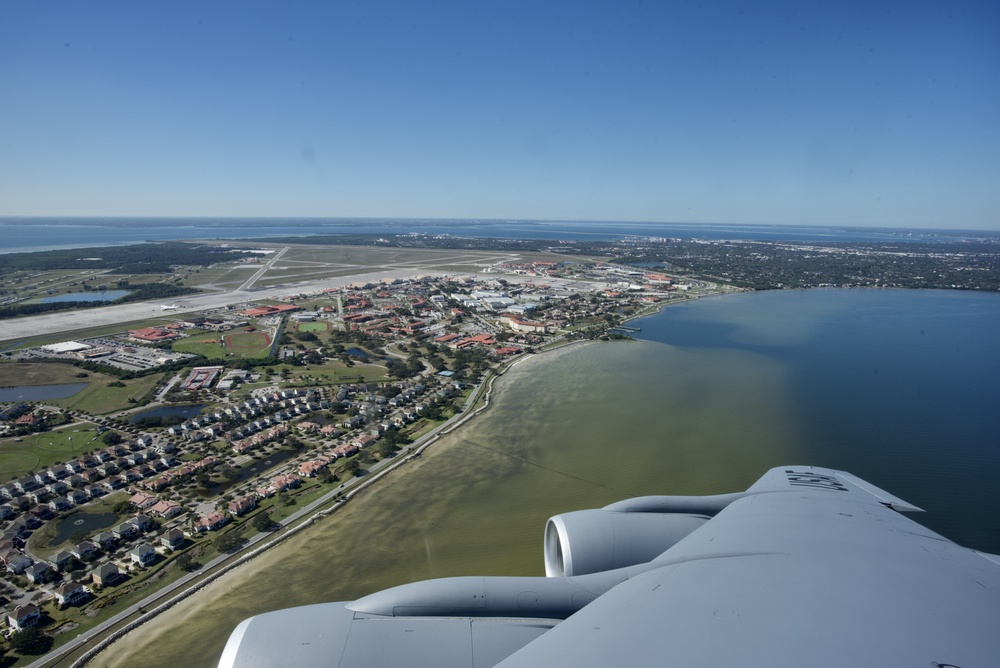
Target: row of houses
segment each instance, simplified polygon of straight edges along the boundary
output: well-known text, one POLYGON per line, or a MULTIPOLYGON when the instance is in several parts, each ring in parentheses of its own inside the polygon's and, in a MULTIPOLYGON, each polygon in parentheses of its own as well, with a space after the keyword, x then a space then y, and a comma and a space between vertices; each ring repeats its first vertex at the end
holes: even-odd
POLYGON ((142 481, 139 485, 147 490, 156 491, 160 491, 170 486, 176 479, 194 475, 206 469, 213 467, 219 460, 213 456, 208 456, 196 462, 189 462, 175 469, 169 470, 155 478, 142 481))
MULTIPOLYGON (((256 508, 259 499, 269 497, 280 492, 299 487, 302 479, 293 474, 280 474, 271 478, 268 483, 257 488, 255 492, 235 499, 227 504, 227 510, 235 516, 241 516, 256 508)), ((231 517, 225 513, 218 511, 214 511, 203 516, 194 522, 193 529, 197 532, 215 531, 220 529, 231 521, 231 517)))
MULTIPOLYGON (((81 581, 67 581, 50 589, 54 602, 61 607, 78 605, 89 599, 94 593, 81 581)), ((34 604, 18 605, 6 615, 9 627, 16 631, 36 626, 42 621, 41 609, 34 604)), ((109 587, 120 583, 127 578, 127 573, 116 563, 109 561, 96 566, 89 574, 91 583, 98 587, 109 587)), ((127 554, 128 563, 138 568, 145 568, 155 564, 159 553, 153 545, 143 542, 138 545, 127 554)), ((58 569, 43 562, 28 567, 25 572, 29 580, 35 583, 45 583, 54 576, 54 571, 58 569)), ((171 529, 161 536, 159 542, 163 549, 172 551, 183 547, 186 538, 180 529, 171 529)))

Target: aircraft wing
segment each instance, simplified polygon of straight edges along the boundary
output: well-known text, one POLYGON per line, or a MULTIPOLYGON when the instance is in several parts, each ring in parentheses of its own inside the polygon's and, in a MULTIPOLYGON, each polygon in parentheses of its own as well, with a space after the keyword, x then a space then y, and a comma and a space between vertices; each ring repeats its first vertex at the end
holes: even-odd
POLYGON ((565 666, 866 666, 994 666, 1000 664, 1000 558, 963 548, 898 513, 917 508, 850 474, 826 469, 789 466, 770 470, 746 492, 706 497, 644 497, 550 519, 545 538, 547 578, 448 578, 395 587, 352 602, 324 604, 264 614, 243 622, 231 636, 219 666, 287 666, 289 656, 300 666, 498 666, 502 668, 565 666))

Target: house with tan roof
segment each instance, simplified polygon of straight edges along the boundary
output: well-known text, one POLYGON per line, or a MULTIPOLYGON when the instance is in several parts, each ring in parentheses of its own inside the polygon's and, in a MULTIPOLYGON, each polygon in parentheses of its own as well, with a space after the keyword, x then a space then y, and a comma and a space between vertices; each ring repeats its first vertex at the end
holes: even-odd
POLYGON ((102 587, 111 586, 122 580, 125 576, 121 571, 116 564, 110 562, 100 565, 92 574, 92 580, 95 585, 102 587))

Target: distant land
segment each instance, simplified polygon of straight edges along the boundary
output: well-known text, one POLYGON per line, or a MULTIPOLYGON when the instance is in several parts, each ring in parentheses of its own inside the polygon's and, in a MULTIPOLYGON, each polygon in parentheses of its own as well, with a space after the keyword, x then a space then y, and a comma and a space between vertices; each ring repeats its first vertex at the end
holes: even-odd
POLYGON ((214 239, 241 239, 267 237, 302 237, 319 234, 449 235, 463 237, 565 241, 611 241, 633 236, 690 239, 720 239, 810 241, 881 241, 904 240, 928 241, 1000 239, 1000 232, 947 229, 871 228, 844 226, 702 224, 679 222, 660 223, 615 221, 476 220, 345 218, 133 218, 0 217, 3 236, 0 253, 127 244, 153 240, 214 239))
POLYGON ((30 267, 76 269, 83 259, 108 271, 115 258, 135 260, 119 273, 150 273, 136 264, 205 264, 198 258, 219 253, 218 243, 307 244, 315 247, 360 246, 383 248, 552 253, 569 258, 601 257, 639 269, 673 272, 755 290, 821 287, 890 287, 1000 291, 1000 232, 838 227, 712 225, 611 222, 298 219, 15 219, 0 219, 6 253, 0 254, 0 270, 30 267), (132 245, 130 252, 102 253, 95 249, 122 244, 132 245), (213 242, 196 246, 173 243, 182 239, 205 239, 213 242), (143 241, 160 241, 160 248, 142 248, 143 241), (43 245, 58 238, 61 246, 43 245), (100 262, 89 256, 102 255, 100 262))

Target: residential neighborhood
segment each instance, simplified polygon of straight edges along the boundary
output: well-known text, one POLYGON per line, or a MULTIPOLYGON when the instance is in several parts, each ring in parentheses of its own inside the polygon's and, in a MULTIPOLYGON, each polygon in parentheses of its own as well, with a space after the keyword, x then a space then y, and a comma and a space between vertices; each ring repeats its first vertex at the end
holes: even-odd
POLYGON ((7 603, 3 607, 12 631, 32 623, 51 631, 61 626, 60 613, 69 609, 96 610, 161 569, 195 567, 209 556, 240 546, 256 515, 281 516, 287 506, 363 473, 369 464, 392 456, 404 444, 460 410, 470 391, 493 366, 544 347, 578 339, 613 336, 615 325, 660 301, 683 294, 681 288, 660 277, 612 267, 566 268, 550 261, 499 266, 507 277, 525 277, 520 283, 490 276, 401 280, 278 297, 273 303, 241 304, 219 311, 180 316, 173 322, 90 339, 62 342, 3 354, 15 363, 70 363, 88 370, 118 369, 117 373, 161 375, 152 392, 132 406, 102 414, 69 411, 42 400, 1 405, 0 432, 13 442, 38 434, 91 433, 89 444, 41 469, 13 473, 0 487, 0 515, 8 521, 0 547, 7 603), (581 273, 615 289, 582 291, 581 273), (261 344, 266 350, 252 354, 241 348, 246 340, 261 344))

